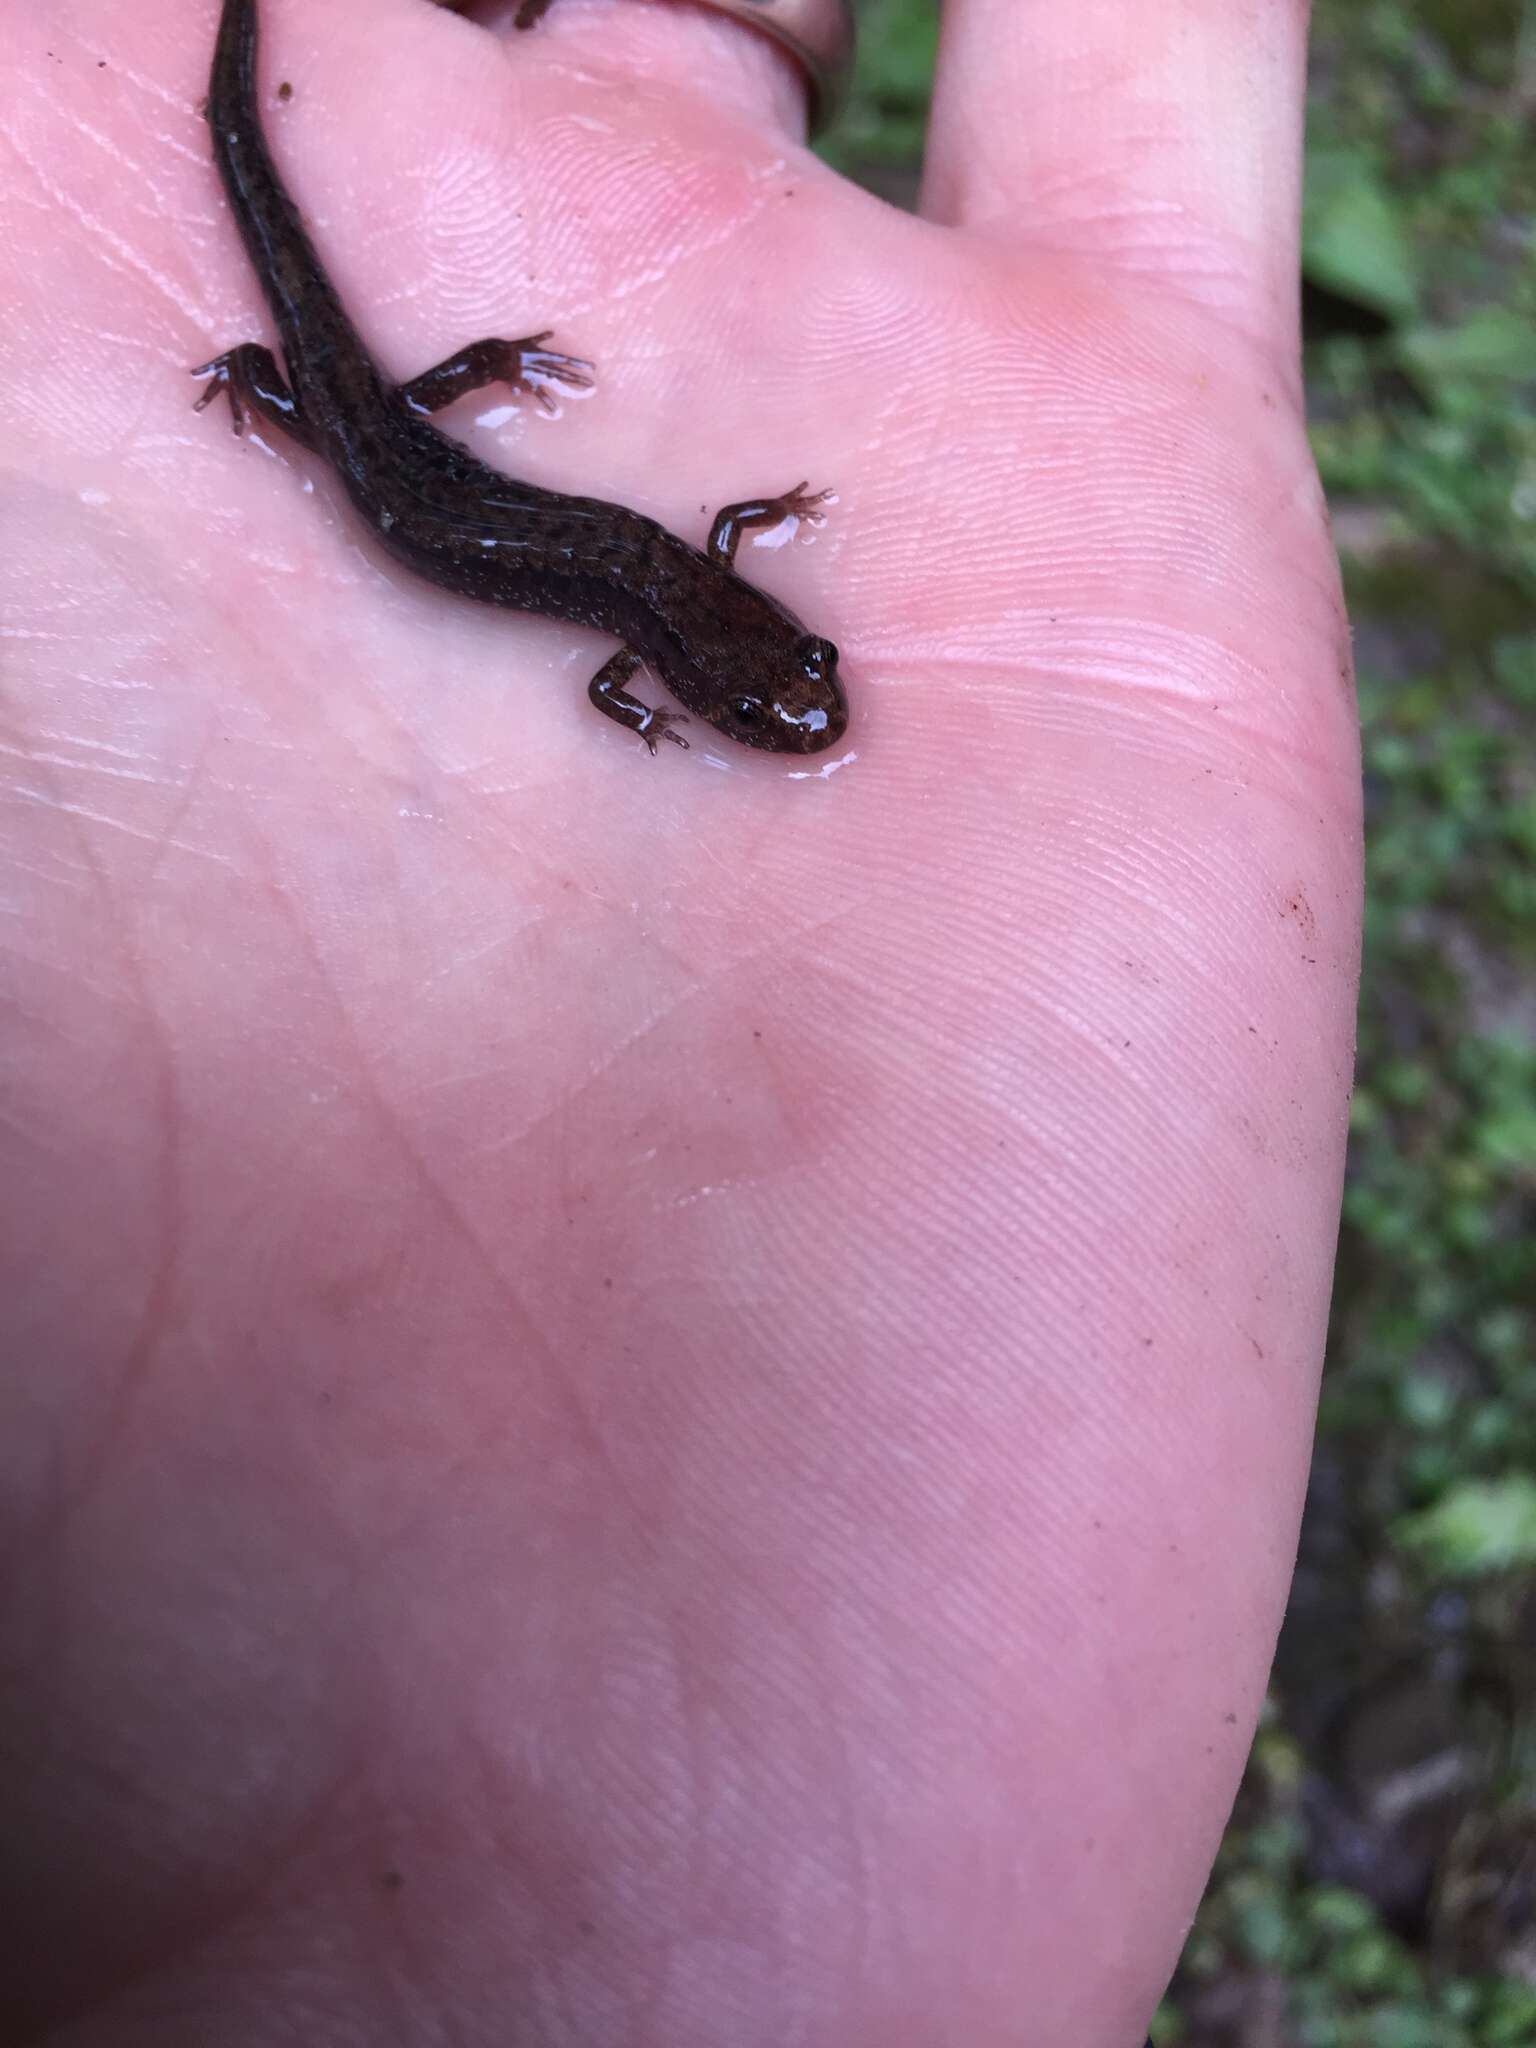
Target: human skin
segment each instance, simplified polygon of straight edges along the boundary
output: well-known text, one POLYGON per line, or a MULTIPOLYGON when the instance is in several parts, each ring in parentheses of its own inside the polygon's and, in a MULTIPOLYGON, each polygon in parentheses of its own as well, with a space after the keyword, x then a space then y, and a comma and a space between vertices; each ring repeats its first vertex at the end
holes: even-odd
POLYGON ((196 116, 213 39, 212 0, 0 0, 0 263, 9 281, 0 384, 0 2038, 81 2048, 451 2043, 510 2048, 1137 2048, 1205 1881, 1259 1708, 1293 1556, 1337 1225, 1357 960, 1361 846, 1348 631, 1301 411, 1294 283, 1304 10, 1292 0, 949 0, 921 219, 888 210, 804 153, 794 70, 752 30, 687 7, 566 0, 529 36, 408 0, 263 0, 265 107, 275 150, 348 306, 389 370, 406 377, 479 335, 539 330, 598 365, 598 390, 554 420, 472 399, 443 421, 501 468, 632 503, 698 540, 719 503, 810 481, 839 495, 814 545, 742 549, 741 568, 842 647, 852 752, 830 777, 714 743, 654 758, 585 702, 601 636, 458 601, 384 563, 314 459, 193 414, 189 366, 270 328, 196 116))

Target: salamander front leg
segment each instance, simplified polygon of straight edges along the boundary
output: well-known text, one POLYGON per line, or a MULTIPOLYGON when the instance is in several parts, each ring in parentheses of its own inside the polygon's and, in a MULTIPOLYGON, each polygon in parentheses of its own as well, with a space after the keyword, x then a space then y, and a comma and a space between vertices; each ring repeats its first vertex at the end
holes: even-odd
POLYGON ((829 490, 811 494, 804 481, 778 497, 729 505, 716 514, 707 543, 707 552, 728 567, 733 566, 741 540, 747 531, 772 529, 790 518, 813 525, 824 524, 823 506, 833 501, 835 495, 829 490))
POLYGON ((316 447, 314 435, 270 350, 262 345, 246 342, 192 371, 192 375, 210 380, 195 402, 194 410, 202 412, 222 393, 228 398, 233 430, 238 436, 244 433, 248 413, 258 416, 308 448, 316 447))
POLYGON ((590 700, 602 713, 641 736, 653 756, 656 752, 657 737, 663 737, 685 748, 690 744, 674 727, 687 720, 684 715, 663 709, 653 709, 631 695, 624 686, 641 666, 640 658, 625 648, 611 657, 591 680, 588 692, 590 700))
POLYGON ((546 350, 542 346, 550 337, 550 330, 517 341, 489 338, 474 343, 398 387, 400 396, 411 409, 427 415, 441 410, 462 396, 501 381, 513 390, 531 395, 543 410, 552 415, 558 410, 547 386, 554 383, 575 390, 591 389, 593 381, 592 365, 580 359, 546 350))

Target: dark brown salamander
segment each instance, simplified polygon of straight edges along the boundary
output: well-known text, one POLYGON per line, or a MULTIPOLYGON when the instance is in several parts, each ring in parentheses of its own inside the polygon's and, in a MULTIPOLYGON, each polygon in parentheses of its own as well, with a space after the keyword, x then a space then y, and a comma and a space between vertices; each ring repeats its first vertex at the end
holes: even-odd
MULTIPOLYGON (((645 663, 686 708, 719 732, 752 747, 809 755, 836 744, 848 722, 835 648, 732 569, 743 534, 791 519, 818 520, 823 499, 800 485, 781 496, 727 506, 717 515, 703 551, 632 510, 600 500, 554 493, 493 470, 430 424, 429 414, 498 379, 548 405, 548 384, 587 387, 590 366, 542 347, 548 336, 481 340, 401 386, 387 382, 343 309, 270 158, 261 127, 256 90, 257 0, 224 0, 206 108, 218 170, 276 323, 288 375, 265 346, 245 342, 193 373, 211 379, 197 404, 227 394, 237 434, 252 412, 334 464, 353 502, 393 556, 454 593, 607 631, 624 643, 592 680, 588 694, 602 712, 640 735, 653 754, 660 736, 685 746, 678 713, 647 707, 624 687, 645 663)), ((546 10, 536 0, 525 11, 530 21, 546 10)))

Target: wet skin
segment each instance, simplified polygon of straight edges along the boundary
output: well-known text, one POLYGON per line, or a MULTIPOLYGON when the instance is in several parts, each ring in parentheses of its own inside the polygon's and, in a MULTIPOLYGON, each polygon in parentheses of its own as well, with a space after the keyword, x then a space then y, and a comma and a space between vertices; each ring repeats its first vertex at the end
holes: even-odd
MULTIPOLYGON (((197 409, 226 394, 237 434, 252 413, 331 462, 386 550, 413 570, 457 594, 610 632, 624 643, 591 680, 588 696, 603 713, 639 735, 653 754, 661 736, 683 747, 682 714, 646 705, 626 688, 642 664, 654 672, 688 712, 744 745, 779 753, 816 754, 841 740, 848 717, 833 644, 807 630, 783 605, 737 576, 733 564, 744 534, 795 519, 819 524, 827 493, 810 494, 803 483, 780 495, 729 505, 718 512, 703 551, 635 511, 605 501, 548 491, 493 470, 431 424, 430 415, 468 393, 500 380, 552 410, 549 387, 590 388, 590 365, 543 348, 549 335, 478 341, 401 386, 386 381, 341 305, 270 158, 261 128, 256 91, 257 0, 224 0, 207 106, 217 168, 279 331, 287 378, 268 347, 244 342, 194 372, 209 379, 197 409)), ((531 27, 549 0, 533 0, 518 25, 531 27)))

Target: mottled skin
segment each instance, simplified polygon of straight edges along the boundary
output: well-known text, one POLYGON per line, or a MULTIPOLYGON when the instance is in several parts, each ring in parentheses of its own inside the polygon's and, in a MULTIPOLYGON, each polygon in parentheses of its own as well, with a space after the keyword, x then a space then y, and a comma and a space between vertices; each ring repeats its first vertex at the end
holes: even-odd
MULTIPOLYGON (((344 310, 272 162, 262 131, 256 91, 257 0, 225 0, 214 58, 207 107, 216 160, 233 212, 277 324, 288 375, 264 345, 244 343, 194 373, 212 379, 197 406, 226 393, 237 434, 252 411, 333 463, 355 505, 391 553, 417 573, 463 596, 610 631, 625 643, 593 679, 588 692, 598 709, 639 734, 654 755, 659 736, 685 746, 677 714, 645 705, 624 688, 642 662, 650 666, 687 710, 743 745, 806 755, 834 746, 846 730, 847 712, 833 644, 805 629, 787 608, 733 573, 742 535, 795 518, 819 523, 827 493, 809 494, 803 484, 781 495, 727 506, 717 514, 704 552, 634 510, 597 499, 551 492, 492 469, 432 425, 426 415, 495 380, 547 402, 547 385, 590 386, 589 365, 543 349, 546 333, 515 341, 483 339, 400 387, 385 379, 344 310)), ((549 3, 538 0, 518 20, 530 27, 549 3)))

